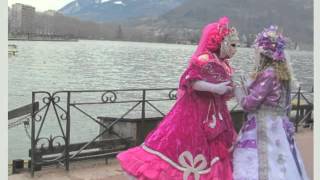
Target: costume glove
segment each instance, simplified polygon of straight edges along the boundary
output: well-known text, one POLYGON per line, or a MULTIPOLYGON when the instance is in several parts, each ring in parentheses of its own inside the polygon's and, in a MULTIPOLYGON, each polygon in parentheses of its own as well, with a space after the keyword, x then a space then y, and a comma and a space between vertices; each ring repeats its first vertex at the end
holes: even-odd
POLYGON ((246 89, 252 84, 253 80, 251 79, 246 79, 248 80, 244 81, 244 85, 246 89))
POLYGON ((245 92, 244 92, 242 87, 237 86, 236 88, 235 86, 234 93, 238 103, 241 103, 241 101, 245 96, 246 95, 245 92))
POLYGON ((214 93, 221 95, 222 95, 232 90, 233 88, 229 85, 230 83, 230 81, 228 81, 220 83, 215 84, 213 83, 206 82, 206 81, 199 80, 193 83, 193 89, 200 91, 206 91, 214 93))

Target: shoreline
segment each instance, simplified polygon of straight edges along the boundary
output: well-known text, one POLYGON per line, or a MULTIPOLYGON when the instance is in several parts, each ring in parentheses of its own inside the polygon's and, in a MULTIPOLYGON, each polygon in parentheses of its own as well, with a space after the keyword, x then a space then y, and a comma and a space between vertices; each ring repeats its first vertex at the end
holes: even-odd
POLYGON ((73 42, 77 42, 80 40, 78 39, 8 39, 8 41, 64 41, 73 42))
MULTIPOLYGON (((69 39, 47 39, 49 40, 43 39, 36 39, 18 38, 8 38, 8 41, 64 41, 77 42, 81 40, 90 41, 108 41, 123 42, 127 42, 144 43, 148 43, 165 44, 183 45, 197 46, 196 45, 198 44, 193 43, 189 43, 165 42, 147 41, 135 41, 121 40, 117 40, 99 39, 86 39, 78 38, 67 40, 69 39)), ((288 51, 296 51, 301 52, 299 51, 313 52, 313 46, 311 45, 304 45, 303 47, 307 46, 306 47, 308 48, 300 48, 299 50, 295 49, 288 49, 288 51)), ((246 47, 242 46, 239 48, 252 48, 250 47, 246 47)))

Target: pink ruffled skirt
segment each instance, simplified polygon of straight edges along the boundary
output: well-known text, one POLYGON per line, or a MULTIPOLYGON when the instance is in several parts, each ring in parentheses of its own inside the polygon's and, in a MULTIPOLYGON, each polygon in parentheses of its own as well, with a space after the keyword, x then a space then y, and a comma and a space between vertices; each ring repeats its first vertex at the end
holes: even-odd
MULTIPOLYGON (((176 168, 166 161, 162 159, 158 156, 150 153, 146 151, 140 146, 129 149, 117 155, 117 157, 123 170, 130 175, 135 177, 139 180, 183 180, 184 172, 176 168)), ((220 160, 215 163, 215 164, 211 166, 210 172, 205 174, 201 174, 199 180, 232 180, 232 164, 229 158, 228 159, 220 160)), ((187 180, 195 180, 195 177, 193 173, 190 173, 187 180)))

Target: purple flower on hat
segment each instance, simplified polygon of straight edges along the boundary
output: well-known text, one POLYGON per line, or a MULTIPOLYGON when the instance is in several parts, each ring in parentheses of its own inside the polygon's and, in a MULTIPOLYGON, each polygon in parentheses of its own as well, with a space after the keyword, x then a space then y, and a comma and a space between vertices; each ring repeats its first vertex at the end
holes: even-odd
POLYGON ((269 57, 274 59, 276 61, 284 61, 285 59, 285 55, 284 50, 286 46, 286 42, 285 37, 281 36, 283 35, 278 31, 278 27, 274 25, 272 25, 268 28, 266 28, 261 32, 257 35, 254 45, 254 47, 260 49, 261 53, 269 57))

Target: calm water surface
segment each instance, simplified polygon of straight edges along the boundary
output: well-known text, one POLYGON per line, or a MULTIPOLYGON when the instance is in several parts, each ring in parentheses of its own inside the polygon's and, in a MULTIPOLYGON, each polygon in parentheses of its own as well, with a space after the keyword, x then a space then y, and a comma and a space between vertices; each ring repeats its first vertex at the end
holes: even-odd
MULTIPOLYGON (((9 110, 31 103, 31 92, 41 90, 51 92, 62 90, 93 90, 116 89, 139 88, 154 88, 177 87, 179 77, 187 65, 188 60, 196 47, 192 45, 184 45, 149 43, 98 41, 58 42, 46 42, 42 41, 36 42, 21 41, 9 42, 18 45, 18 55, 9 58, 9 80, 8 84, 9 88, 9 110)), ((289 51, 294 72, 296 79, 296 84, 300 84, 305 90, 310 90, 313 85, 313 53, 305 51, 289 51)), ((28 150, 30 147, 30 140, 26 134, 24 127, 20 126, 9 129, 9 159, 24 158, 28 157, 28 150)), ((95 135, 99 130, 96 124, 88 121, 78 120, 73 120, 71 127, 71 131, 72 135, 71 142, 83 140, 87 138, 84 134, 95 135)), ((252 49, 244 48, 240 48, 237 54, 232 60, 232 65, 247 72, 253 70, 252 57, 253 59, 252 49)), ((44 133, 51 134, 51 128, 57 126, 56 121, 50 121, 44 127, 44 133)))

